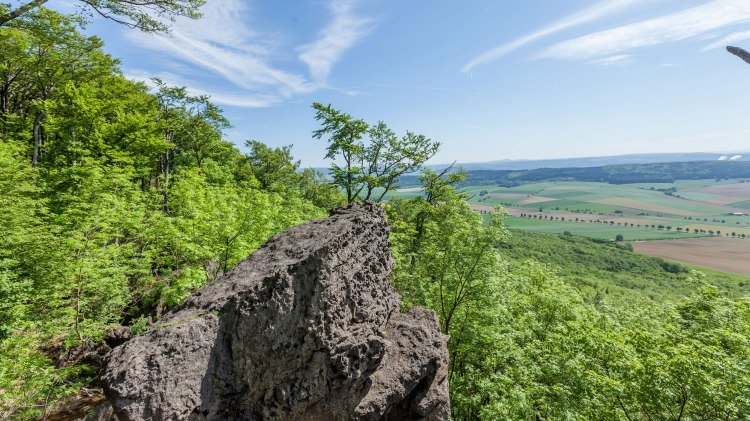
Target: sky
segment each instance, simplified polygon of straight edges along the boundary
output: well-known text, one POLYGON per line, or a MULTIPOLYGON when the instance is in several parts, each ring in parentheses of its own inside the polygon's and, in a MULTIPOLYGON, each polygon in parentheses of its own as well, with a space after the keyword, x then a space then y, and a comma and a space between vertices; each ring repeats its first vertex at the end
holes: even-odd
MULTIPOLYGON (((275 146, 293 145, 293 153, 307 166, 324 166, 325 142, 310 135, 318 127, 310 104, 321 101, 371 123, 383 121, 400 134, 410 129, 443 143, 432 163, 595 156, 657 152, 726 152, 750 150, 750 66, 723 50, 727 43, 750 49, 750 0, 489 0, 479 1, 389 0, 208 0, 201 20, 178 19, 170 36, 147 35, 98 18, 86 29, 104 39, 106 51, 121 59, 124 74, 142 82, 156 76, 171 84, 185 86, 194 94, 207 94, 224 109, 234 126, 226 136, 240 147, 250 138, 275 146)), ((73 0, 57 0, 63 8, 73 0)))

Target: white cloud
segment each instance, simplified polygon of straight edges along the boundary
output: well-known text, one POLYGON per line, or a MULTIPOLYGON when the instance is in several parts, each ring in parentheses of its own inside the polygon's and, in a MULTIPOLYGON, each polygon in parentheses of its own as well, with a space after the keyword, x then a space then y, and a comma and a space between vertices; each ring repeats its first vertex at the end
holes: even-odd
POLYGON ((597 56, 614 54, 634 48, 643 47, 682 40, 702 35, 726 26, 750 21, 750 0, 716 0, 705 4, 660 17, 646 20, 598 32, 552 45, 541 54, 542 57, 569 59, 587 59, 597 56))
POLYGON ((735 32, 715 42, 708 45, 701 50, 703 52, 718 48, 722 48, 734 43, 750 39, 750 31, 744 31, 742 32, 735 32))
POLYGON ((605 67, 612 66, 619 66, 628 64, 633 62, 632 56, 628 55, 617 55, 613 56, 610 56, 590 61, 586 64, 591 64, 605 67))
POLYGON ((236 106, 246 108, 261 108, 271 106, 282 102, 281 98, 275 95, 270 95, 247 93, 227 93, 217 89, 205 89, 196 87, 193 82, 173 73, 167 72, 149 73, 142 70, 135 70, 131 71, 127 71, 123 74, 128 79, 144 83, 152 89, 156 86, 153 80, 154 77, 158 78, 166 84, 170 86, 184 86, 188 94, 195 96, 204 95, 209 96, 212 102, 219 105, 223 105, 236 106))
POLYGON ((316 41, 299 48, 299 59, 308 65, 313 81, 321 85, 325 85, 327 77, 334 63, 338 61, 342 54, 353 46, 361 38, 369 33, 372 27, 372 21, 354 14, 354 8, 355 2, 351 0, 335 0, 329 6, 333 19, 323 30, 316 41))
POLYGON ((590 7, 557 21, 552 24, 537 31, 491 49, 479 55, 470 61, 462 68, 462 72, 467 73, 477 66, 497 59, 521 47, 539 39, 566 29, 594 21, 623 10, 638 3, 641 3, 647 0, 605 0, 590 7))
POLYGON ((273 64, 274 59, 288 52, 279 44, 250 27, 246 18, 252 14, 247 1, 239 0, 208 1, 203 9, 204 15, 201 20, 179 19, 172 25, 172 36, 153 35, 129 30, 126 35, 131 42, 169 57, 161 62, 174 61, 174 67, 182 75, 183 85, 189 86, 192 93, 210 94, 215 102, 227 105, 246 107, 263 107, 286 101, 296 95, 313 92, 323 86, 326 77, 333 65, 344 51, 351 47, 358 38, 366 34, 362 28, 369 25, 368 21, 352 16, 352 2, 335 0, 330 7, 334 19, 322 33, 320 39, 302 48, 305 52, 299 58, 310 67, 311 76, 281 68, 273 64), (197 70, 210 73, 224 80, 225 87, 219 90, 204 85, 197 70), (185 64, 194 71, 184 73, 185 64))

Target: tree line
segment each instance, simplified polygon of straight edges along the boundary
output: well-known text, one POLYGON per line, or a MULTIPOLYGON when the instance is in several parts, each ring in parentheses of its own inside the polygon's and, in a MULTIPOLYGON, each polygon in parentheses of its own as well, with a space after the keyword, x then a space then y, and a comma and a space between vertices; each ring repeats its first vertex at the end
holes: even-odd
MULTIPOLYGON (((579 168, 543 168, 528 170, 473 170, 469 172, 471 176, 471 185, 495 185, 503 187, 514 187, 525 184, 544 181, 565 181, 598 182, 614 184, 653 183, 672 183, 677 180, 724 179, 747 179, 750 174, 750 161, 698 161, 694 162, 684 162, 649 164, 626 164, 579 168)), ((418 185, 418 176, 409 176, 404 179, 405 185, 418 185)))

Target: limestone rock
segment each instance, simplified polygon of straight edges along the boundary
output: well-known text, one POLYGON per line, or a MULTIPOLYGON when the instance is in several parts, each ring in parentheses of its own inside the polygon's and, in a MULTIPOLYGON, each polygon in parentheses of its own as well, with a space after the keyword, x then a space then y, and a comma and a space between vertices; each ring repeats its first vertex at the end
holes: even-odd
POLYGON ((112 350, 101 381, 116 416, 122 420, 253 420, 416 419, 439 420, 449 418, 446 339, 440 332, 435 312, 416 308, 404 314, 399 312, 399 297, 386 280, 394 264, 388 248, 389 229, 380 207, 368 202, 334 210, 329 218, 312 221, 278 234, 227 274, 201 289, 168 314, 155 326, 112 350))

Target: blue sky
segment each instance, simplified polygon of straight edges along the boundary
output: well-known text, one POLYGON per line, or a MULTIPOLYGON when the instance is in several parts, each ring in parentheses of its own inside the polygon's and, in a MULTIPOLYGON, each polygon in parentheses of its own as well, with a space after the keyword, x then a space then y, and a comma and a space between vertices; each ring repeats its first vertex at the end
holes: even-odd
POLYGON ((294 144, 294 153, 305 165, 324 166, 324 142, 310 138, 316 126, 310 106, 313 101, 328 103, 373 123, 381 119, 399 132, 412 129, 444 143, 433 163, 610 155, 629 153, 750 150, 750 67, 722 49, 727 44, 750 48, 750 0, 528 0, 442 1, 328 0, 310 1, 208 0, 203 20, 177 20, 171 37, 147 35, 108 22, 96 21, 88 29, 105 39, 107 51, 121 59, 125 74, 141 81, 157 75, 169 83, 188 86, 193 92, 210 94, 235 125, 226 135, 239 145, 252 138, 273 145, 294 144))

